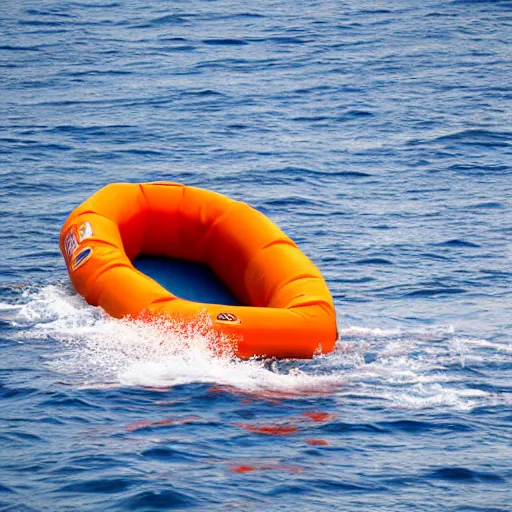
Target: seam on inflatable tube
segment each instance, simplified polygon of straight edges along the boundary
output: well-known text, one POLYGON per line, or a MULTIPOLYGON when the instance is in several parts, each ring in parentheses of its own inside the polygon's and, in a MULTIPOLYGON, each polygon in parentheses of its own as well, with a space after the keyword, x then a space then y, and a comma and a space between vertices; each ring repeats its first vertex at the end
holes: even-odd
POLYGON ((280 238, 276 240, 273 240, 264 244, 259 250, 256 254, 260 251, 264 250, 275 245, 280 245, 278 244, 286 245, 290 246, 294 248, 298 248, 296 244, 290 239, 289 239, 286 234, 287 239, 283 238, 280 238))
MULTIPOLYGON (((320 280, 319 276, 316 276, 312 274, 304 273, 302 274, 294 275, 280 282, 271 298, 270 302, 274 302, 284 288, 290 284, 303 279, 311 279, 320 280)), ((288 305, 282 309, 290 309, 288 305)))
POLYGON ((179 300, 179 298, 169 293, 169 295, 167 296, 163 296, 156 299, 155 299, 148 304, 147 308, 149 308, 152 306, 166 302, 172 302, 178 300, 179 300))
POLYGON ((211 234, 214 229, 219 223, 223 221, 226 216, 231 213, 231 210, 237 206, 243 204, 241 202, 233 200, 233 203, 229 205, 227 209, 218 217, 212 222, 210 226, 206 232, 204 236, 205 246, 209 243, 209 239, 211 236, 211 234))
POLYGON ((327 300, 323 299, 314 299, 298 304, 297 304, 288 308, 287 307, 288 311, 294 311, 300 314, 300 312, 295 310, 302 308, 308 308, 312 306, 319 306, 325 311, 329 313, 335 314, 335 310, 327 300))

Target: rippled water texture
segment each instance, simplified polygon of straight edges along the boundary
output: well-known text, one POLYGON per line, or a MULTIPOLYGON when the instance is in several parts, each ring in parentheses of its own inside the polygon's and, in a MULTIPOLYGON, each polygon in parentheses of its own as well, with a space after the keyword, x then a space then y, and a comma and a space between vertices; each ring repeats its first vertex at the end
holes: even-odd
POLYGON ((0 511, 197 510, 490 511, 510 511, 512 501, 512 257, 511 87, 512 2, 482 0, 374 2, 302 1, 52 2, 30 1, 0 3, 0 206, 2 254, 0 260, 0 511), (328 281, 337 309, 341 337, 333 354, 307 361, 240 361, 212 356, 206 340, 194 331, 108 318, 72 291, 58 247, 59 229, 72 208, 108 182, 170 180, 209 188, 248 202, 278 223, 318 265, 328 281))

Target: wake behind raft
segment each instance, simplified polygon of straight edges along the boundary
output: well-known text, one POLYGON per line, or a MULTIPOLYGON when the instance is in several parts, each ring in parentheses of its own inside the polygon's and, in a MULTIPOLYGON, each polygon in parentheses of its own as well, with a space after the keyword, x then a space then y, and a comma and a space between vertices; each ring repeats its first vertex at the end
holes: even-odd
POLYGON ((337 338, 335 309, 326 283, 318 269, 269 218, 246 204, 208 190, 167 182, 137 184, 121 183, 108 185, 93 195, 70 214, 61 231, 60 244, 73 285, 89 304, 102 307, 111 316, 152 319, 162 317, 182 325, 204 318, 220 347, 227 339, 235 356, 242 357, 309 358, 332 350, 337 338), (201 289, 201 277, 189 270, 201 267, 221 282, 216 284, 226 291, 214 300, 190 300, 183 286, 188 271, 195 280, 188 288, 201 289), (152 258, 160 264, 167 262, 167 289, 150 277, 152 258), (172 282, 181 281, 178 290, 172 288, 172 282))

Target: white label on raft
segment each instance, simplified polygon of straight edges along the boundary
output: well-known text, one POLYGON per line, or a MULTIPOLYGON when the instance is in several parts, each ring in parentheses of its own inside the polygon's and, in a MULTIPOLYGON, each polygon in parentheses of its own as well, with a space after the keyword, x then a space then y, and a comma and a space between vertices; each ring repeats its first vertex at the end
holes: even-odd
POLYGON ((82 243, 85 239, 90 238, 93 234, 92 228, 90 223, 87 221, 80 225, 78 229, 78 233, 79 243, 82 243))
POLYGON ((73 231, 74 230, 70 230, 66 236, 64 240, 64 246, 65 254, 68 260, 72 259, 71 258, 71 257, 78 247, 78 243, 75 235, 73 231))

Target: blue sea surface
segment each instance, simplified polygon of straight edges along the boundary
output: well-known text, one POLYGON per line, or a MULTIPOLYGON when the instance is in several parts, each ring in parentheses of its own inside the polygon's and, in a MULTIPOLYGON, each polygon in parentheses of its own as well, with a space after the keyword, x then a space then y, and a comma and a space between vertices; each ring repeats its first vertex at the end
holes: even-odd
POLYGON ((510 0, 273 1, 221 0, 158 1, 29 0, 0 3, 0 408, 0 511, 81 511, 234 510, 503 512, 512 510, 512 4, 510 0), (251 204, 274 220, 321 269, 331 290, 337 310, 340 338, 333 353, 305 361, 239 361, 212 355, 199 333, 169 335, 164 325, 112 319, 74 293, 57 243, 61 227, 71 210, 107 183, 170 180, 214 190, 251 204))

